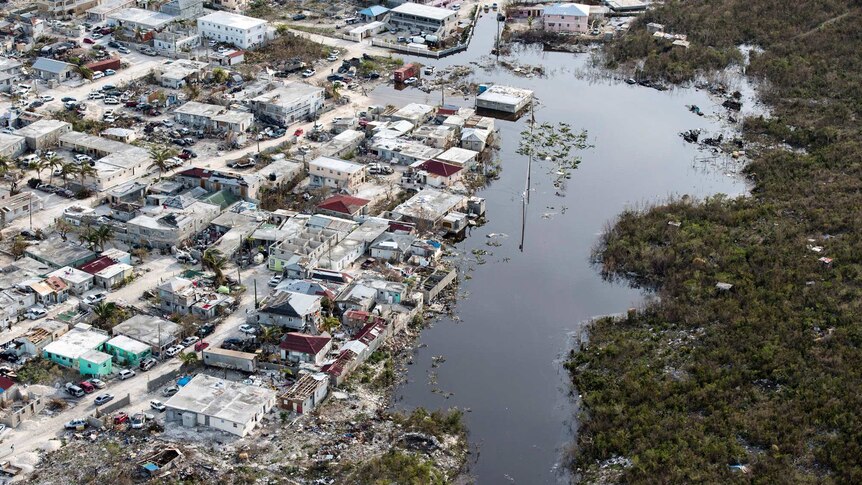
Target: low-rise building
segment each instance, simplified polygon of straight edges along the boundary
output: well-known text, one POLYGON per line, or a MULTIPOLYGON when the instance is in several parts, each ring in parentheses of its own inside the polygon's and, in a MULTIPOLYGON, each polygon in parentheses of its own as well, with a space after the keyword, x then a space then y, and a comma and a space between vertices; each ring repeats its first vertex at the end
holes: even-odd
POLYGON ((189 52, 201 45, 201 37, 195 32, 187 32, 181 31, 177 32, 167 31, 162 31, 155 34, 153 38, 153 47, 158 51, 173 54, 189 52))
POLYGON ((139 244, 155 248, 169 248, 180 245, 205 228, 220 212, 219 206, 180 195, 163 198, 159 206, 146 206, 141 209, 142 214, 126 223, 126 234, 120 235, 128 244, 139 244))
POLYGON ((17 323, 26 310, 37 303, 35 293, 14 288, 0 289, 0 328, 10 328, 13 324, 17 323))
POLYGON ((255 318, 256 322, 263 325, 275 325, 295 330, 316 332, 321 318, 321 296, 303 294, 285 291, 277 293, 264 301, 255 318))
POLYGON ((0 61, 0 91, 5 92, 10 92, 24 77, 22 70, 22 63, 16 59, 6 58, 2 58, 0 61))
POLYGON ((105 190, 112 187, 126 183, 146 173, 150 168, 152 161, 146 149, 138 147, 121 142, 79 132, 71 131, 59 136, 59 143, 60 147, 79 153, 88 155, 97 159, 93 166, 96 173, 86 176, 83 180, 84 185, 98 191, 105 190))
POLYGON ((461 132, 460 143, 461 148, 479 152, 483 151, 487 145, 490 138, 491 131, 475 128, 466 128, 461 132))
POLYGON ((174 115, 176 121, 190 127, 208 132, 225 132, 244 133, 250 128, 254 120, 254 114, 230 109, 223 106, 190 101, 175 110, 174 115))
POLYGON ((63 322, 52 320, 47 320, 33 327, 23 335, 14 340, 22 345, 20 349, 21 354, 27 354, 33 356, 39 356, 43 355, 43 349, 49 344, 55 341, 69 330, 69 326, 63 322))
POLYGON ((257 371, 257 354, 226 349, 215 347, 210 347, 202 351, 202 356, 204 364, 208 366, 251 373, 257 371))
POLYGON ((445 216, 451 212, 459 210, 467 206, 467 197, 431 188, 425 188, 409 199, 395 208, 392 212, 404 221, 431 227, 437 226, 445 216))
POLYGON ((108 15, 121 10, 135 6, 135 0, 103 0, 102 2, 86 11, 87 20, 91 22, 101 22, 107 20, 108 15))
POLYGON ((51 119, 41 119, 14 131, 16 135, 23 136, 29 149, 33 151, 43 151, 58 145, 60 136, 64 134, 72 131, 72 125, 67 122, 51 119))
POLYGON ((301 414, 310 412, 326 398, 328 390, 329 376, 324 373, 303 373, 285 393, 278 397, 280 407, 289 411, 301 414))
POLYGON ((318 152, 323 156, 337 158, 343 158, 356 151, 361 145, 365 138, 365 133, 356 130, 348 129, 336 135, 329 141, 320 146, 318 152))
POLYGON ((402 262, 407 259, 412 244, 416 238, 413 235, 387 232, 377 238, 370 247, 371 256, 386 261, 402 262))
POLYGON ((253 113, 262 121, 284 126, 313 117, 323 108, 324 100, 324 89, 316 86, 298 82, 290 82, 279 85, 270 91, 265 92, 250 100, 250 107, 253 113))
POLYGON ((163 13, 179 19, 194 19, 204 14, 204 4, 203 0, 171 0, 161 6, 159 10, 163 13))
POLYGON ((110 356, 101 351, 103 344, 109 340, 109 336, 104 332, 96 329, 86 324, 78 324, 42 349, 42 356, 60 365, 78 370, 85 375, 105 375, 111 372, 112 368, 110 360, 110 356))
POLYGON ((51 273, 47 276, 53 276, 59 278, 65 282, 68 288, 70 293, 80 296, 90 290, 93 286, 93 275, 70 266, 66 266, 51 273))
POLYGON ((458 11, 410 2, 406 2, 392 9, 389 13, 389 24, 394 27, 403 29, 413 32, 417 31, 445 38, 457 32, 458 11))
POLYGON ((177 59, 168 63, 156 66, 153 71, 155 79, 162 86, 174 89, 179 89, 186 85, 188 82, 197 81, 202 78, 202 73, 208 65, 206 62, 183 59, 177 59))
POLYGON ((326 199, 317 206, 318 213, 328 214, 337 217, 341 217, 354 218, 361 215, 365 215, 367 207, 370 201, 366 199, 341 194, 337 194, 326 199))
POLYGON ((252 386, 225 380, 203 374, 198 374, 166 402, 166 421, 179 423, 186 427, 205 426, 242 437, 246 436, 276 404, 276 392, 260 386, 252 386))
POLYGON ((16 219, 26 216, 30 216, 31 213, 40 211, 43 207, 43 200, 32 192, 22 192, 11 196, 9 191, 4 189, 0 189, 0 228, 2 228, 16 219))
POLYGON ((25 138, 17 135, 12 134, 0 133, 0 156, 11 158, 15 158, 23 154, 26 150, 27 146, 25 138))
POLYGON ((529 90, 500 85, 493 85, 477 96, 475 105, 477 109, 484 109, 501 112, 515 114, 519 113, 529 106, 533 97, 533 91, 529 90))
POLYGON ((450 165, 455 165, 469 170, 477 165, 479 153, 471 150, 457 147, 453 147, 439 154, 434 159, 450 165))
POLYGON ((31 258, 57 269, 69 266, 74 267, 79 267, 97 258, 96 253, 82 246, 71 241, 64 241, 58 237, 53 237, 28 246, 25 250, 25 255, 31 258))
POLYGON ((43 13, 47 18, 64 19, 69 19, 79 15, 98 4, 98 0, 38 0, 36 4, 40 13, 43 13))
POLYGON ((197 284, 190 280, 179 277, 174 277, 158 286, 159 307, 162 311, 173 314, 197 316, 206 321, 227 312, 234 302, 232 297, 217 293, 214 289, 197 284))
POLYGON ((585 33, 589 31, 589 24, 590 6, 576 3, 557 3, 544 8, 541 18, 543 29, 547 31, 567 33, 585 33))
POLYGON ((310 185, 328 187, 349 192, 354 191, 359 185, 365 181, 365 166, 358 164, 338 159, 326 157, 319 157, 309 162, 310 185))
POLYGON ((412 165, 410 170, 402 174, 402 185, 410 189, 420 189, 426 186, 437 188, 441 188, 450 187, 462 181, 464 171, 462 166, 448 163, 437 160, 429 160, 412 165))
POLYGON ((152 352, 150 345, 138 341, 122 335, 119 335, 107 341, 104 347, 105 352, 112 355, 117 364, 132 367, 137 367, 141 361, 151 356, 152 352))
POLYGON ((39 78, 43 80, 61 82, 72 78, 75 71, 75 66, 69 63, 53 59, 42 57, 38 57, 32 65, 33 73, 39 78))
POLYGON ((144 314, 140 314, 130 318, 112 328, 112 335, 117 336, 122 335, 150 346, 152 353, 159 354, 177 342, 181 334, 181 327, 176 323, 156 317, 144 314))
POLYGON ((296 364, 306 363, 316 365, 322 365, 327 355, 332 348, 332 339, 328 334, 314 335, 297 332, 288 332, 282 339, 280 345, 281 359, 296 364))
POLYGON ((133 268, 131 265, 124 263, 116 263, 105 268, 97 272, 93 275, 94 279, 94 286, 110 290, 122 285, 126 280, 132 276, 133 272, 133 268))
POLYGON ((266 41, 267 21, 228 12, 215 12, 208 15, 198 18, 197 23, 199 33, 203 37, 221 42, 232 44, 242 49, 249 49, 263 45, 266 41))
POLYGON ((108 25, 122 27, 133 32, 137 31, 142 32, 155 31, 159 31, 163 29, 172 22, 179 20, 175 17, 164 13, 132 7, 114 11, 106 15, 108 25))
POLYGON ((403 165, 410 165, 432 159, 439 155, 443 150, 412 140, 401 138, 391 138, 381 135, 375 135, 372 139, 368 146, 370 154, 375 156, 383 160, 403 165))

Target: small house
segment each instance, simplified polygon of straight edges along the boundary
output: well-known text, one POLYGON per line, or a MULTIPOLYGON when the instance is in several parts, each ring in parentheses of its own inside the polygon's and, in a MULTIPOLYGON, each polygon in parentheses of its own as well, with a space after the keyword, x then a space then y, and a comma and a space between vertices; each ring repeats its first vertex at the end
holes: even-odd
POLYGON ((278 398, 280 407, 287 410, 300 414, 310 412, 326 398, 328 392, 329 376, 323 373, 305 373, 283 394, 278 398))
POLYGON ((295 364, 304 363, 308 363, 316 365, 321 365, 332 347, 332 340, 327 334, 317 335, 313 335, 296 332, 290 332, 285 335, 280 343, 281 355, 282 360, 291 362, 295 364))
POLYGON ((136 366, 143 360, 151 356, 152 350, 150 346, 146 344, 122 335, 118 335, 105 343, 105 352, 111 354, 118 364, 132 366, 136 366))

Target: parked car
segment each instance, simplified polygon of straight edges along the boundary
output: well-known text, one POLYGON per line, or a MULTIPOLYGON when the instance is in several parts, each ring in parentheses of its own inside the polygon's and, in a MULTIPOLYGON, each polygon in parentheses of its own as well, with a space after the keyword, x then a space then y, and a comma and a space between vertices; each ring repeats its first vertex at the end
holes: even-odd
POLYGON ((117 48, 117 51, 123 54, 129 54, 131 51, 127 48, 123 46, 117 48))
POLYGON ((113 423, 116 425, 124 423, 128 421, 129 421, 129 417, 127 413, 123 412, 119 412, 114 416, 113 423))
POLYGON ((270 287, 274 287, 278 285, 283 279, 283 275, 275 275, 269 280, 268 284, 270 287))
POLYGON ((146 415, 141 412, 134 414, 131 418, 131 429, 139 429, 143 428, 146 421, 146 415))
POLYGON ((240 331, 247 334, 251 335, 255 335, 257 333, 257 329, 253 326, 248 324, 244 324, 239 327, 240 331))
POLYGON ((157 364, 157 360, 153 358, 149 358, 140 362, 139 366, 141 370, 146 371, 150 369, 156 365, 157 364))
POLYGON ((308 17, 304 14, 303 14, 299 13, 301 14, 296 14, 292 16, 292 20, 294 21, 298 21, 306 19, 308 17))
POLYGON ((107 70, 103 71, 105 76, 110 76, 116 74, 116 71, 112 69, 105 69, 107 70))
POLYGON ((198 336, 202 338, 212 334, 215 328, 215 325, 211 323, 206 323, 199 328, 196 333, 198 336))
POLYGON ((73 420, 66 422, 64 426, 66 430, 67 429, 82 430, 86 428, 88 424, 86 420, 82 419, 73 419, 73 420))
POLYGON ((200 338, 196 336, 191 336, 184 338, 181 343, 182 346, 186 347, 190 346, 194 344, 200 340, 200 338))
POLYGON ((165 351, 165 355, 169 357, 172 357, 176 355, 183 350, 183 347, 176 345, 169 348, 165 351))
POLYGON ((316 73, 317 72, 313 69, 307 69, 302 72, 302 77, 304 78, 308 78, 314 76, 316 73))
POLYGON ((164 388, 161 393, 166 397, 170 397, 174 395, 179 392, 179 387, 175 385, 164 388))
POLYGON ((209 347, 210 343, 203 341, 199 341, 201 342, 196 343, 194 347, 195 352, 200 352, 204 350, 209 347))
POLYGON ((53 96, 49 95, 43 95, 39 98, 42 102, 46 103, 54 100, 55 99, 53 96))
POLYGON ((368 258, 360 265, 361 269, 365 270, 368 269, 376 263, 376 259, 374 258, 368 258))
POLYGON ((113 395, 109 393, 105 393, 96 397, 95 401, 94 402, 96 406, 100 406, 114 399, 114 395, 113 395))
POLYGON ((76 102, 77 100, 76 98, 67 96, 68 97, 64 97, 60 100, 63 102, 76 102))
POLYGON ((116 41, 112 40, 107 43, 108 46, 114 48, 119 48, 122 46, 116 41))
POLYGON ((107 297, 107 292, 97 292, 99 293, 92 294, 84 297, 83 302, 88 305, 94 305, 105 300, 107 297))
POLYGON ((81 381, 78 385, 85 393, 89 394, 95 391, 96 388, 90 382, 86 381, 81 381))
POLYGON ((83 42, 87 44, 95 44, 95 41, 92 39, 87 37, 83 39, 83 42))
POLYGON ((125 380, 135 376, 137 374, 132 370, 128 369, 124 369, 119 373, 119 377, 121 380, 125 380))
POLYGON ((49 313, 45 309, 38 307, 31 307, 24 316, 27 318, 33 320, 39 319, 44 317, 49 313))
POLYGON ((105 382, 97 378, 92 378, 88 380, 93 386, 99 389, 104 389, 106 386, 105 382))
POLYGON ((104 103, 108 105, 116 105, 121 103, 117 97, 110 96, 112 97, 107 97, 104 99, 104 103))
POLYGON ((69 394, 75 397, 80 397, 84 396, 85 392, 81 388, 74 384, 70 383, 66 383, 65 387, 65 391, 69 394))
POLYGON ((161 412, 166 410, 166 406, 161 401, 157 400, 151 400, 150 403, 150 407, 155 410, 161 412))

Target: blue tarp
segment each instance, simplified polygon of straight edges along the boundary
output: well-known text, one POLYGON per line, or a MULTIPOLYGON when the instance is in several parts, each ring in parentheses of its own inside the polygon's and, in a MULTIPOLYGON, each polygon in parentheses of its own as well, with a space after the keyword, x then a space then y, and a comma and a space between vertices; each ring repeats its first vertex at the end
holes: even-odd
POLYGON ((359 11, 360 15, 368 17, 376 17, 380 15, 384 14, 390 10, 380 5, 374 5, 359 11))
POLYGON ((177 384, 182 387, 183 386, 185 386, 191 379, 191 377, 187 376, 181 377, 183 378, 178 379, 177 384))

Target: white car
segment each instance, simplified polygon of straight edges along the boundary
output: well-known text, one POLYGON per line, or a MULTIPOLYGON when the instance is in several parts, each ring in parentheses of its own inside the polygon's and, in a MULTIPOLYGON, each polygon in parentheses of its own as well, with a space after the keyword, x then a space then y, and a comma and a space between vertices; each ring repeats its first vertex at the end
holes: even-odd
POLYGON ((191 346, 200 340, 200 338, 196 336, 189 336, 182 340, 181 344, 185 347, 191 346))
POLYGON ((251 335, 255 335, 257 332, 256 328, 253 326, 248 324, 244 324, 239 327, 240 331, 247 334, 251 335))
POLYGON ((123 54, 129 54, 131 51, 127 48, 122 46, 118 48, 117 47, 117 51, 123 54))
POLYGON ((93 386, 99 389, 104 389, 106 386, 105 382, 97 378, 92 378, 88 380, 93 386))
POLYGON ((330 54, 327 58, 327 61, 332 62, 336 61, 338 60, 338 56, 334 54, 330 54))
POLYGON ((179 392, 179 387, 175 385, 164 388, 161 393, 166 397, 170 397, 174 395, 178 392, 179 392))
POLYGON ((166 406, 161 401, 157 400, 151 400, 150 403, 150 407, 155 410, 161 412, 166 410, 166 406))
POLYGON ((165 351, 165 355, 169 357, 172 357, 176 355, 183 350, 183 346, 176 345, 169 348, 165 351))
POLYGON ((303 78, 308 78, 314 76, 316 73, 317 72, 313 69, 307 69, 301 73, 303 78))
POLYGON ((92 157, 82 154, 78 154, 74 156, 74 160, 79 163, 92 161, 92 157))
POLYGON ((101 78, 104 77, 104 72, 100 71, 94 71, 91 77, 92 80, 96 80, 101 78))
POLYGON ((88 424, 86 420, 82 419, 75 419, 65 423, 64 427, 67 429, 83 430, 88 424))
POLYGON ((139 429, 143 428, 146 421, 146 416, 143 412, 139 412, 134 414, 131 418, 131 429, 139 429))
POLYGON ((31 307, 24 316, 30 319, 34 320, 45 317, 49 313, 44 308, 36 307, 31 307))
POLYGON ((53 96, 49 95, 41 95, 39 99, 43 102, 47 103, 48 102, 53 101, 55 98, 53 96))
POLYGON ((283 280, 283 276, 281 275, 275 275, 270 279, 268 284, 270 287, 274 287, 278 285, 283 280))
POLYGON ((174 126, 174 124, 172 121, 168 120, 164 120, 163 122, 162 120, 162 125, 169 128, 174 126))
POLYGON ((105 300, 107 296, 107 292, 101 292, 90 295, 84 297, 83 302, 88 305, 94 305, 105 300))
POLYGON ((125 369, 121 371, 120 370, 119 377, 121 380, 125 380, 135 376, 136 375, 134 371, 129 369, 125 369))
POLYGON ((116 105, 120 103, 118 98, 114 97, 108 97, 104 99, 104 103, 110 105, 116 105))

